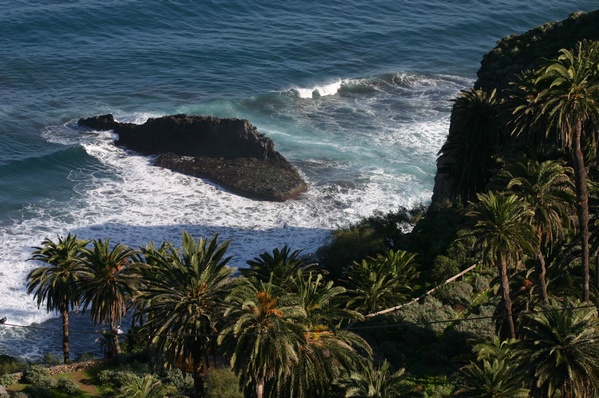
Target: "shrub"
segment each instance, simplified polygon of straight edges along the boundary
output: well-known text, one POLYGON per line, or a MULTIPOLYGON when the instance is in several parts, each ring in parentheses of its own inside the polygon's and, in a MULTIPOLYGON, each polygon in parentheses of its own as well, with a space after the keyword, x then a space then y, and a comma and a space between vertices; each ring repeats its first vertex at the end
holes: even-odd
POLYGON ((50 352, 46 352, 43 356, 43 363, 50 366, 55 366, 61 364, 61 359, 54 354, 50 352))
POLYGON ((98 374, 98 378, 101 383, 110 387, 115 390, 117 390, 138 376, 135 373, 127 370, 117 370, 107 369, 102 371, 98 374))
POLYGON ((14 376, 7 374, 5 375, 0 376, 0 385, 6 387, 14 383, 15 379, 14 376))
POLYGON ((74 381, 64 377, 61 377, 56 380, 56 384, 55 388, 58 390, 63 392, 71 396, 75 395, 80 392, 80 389, 77 383, 74 381))
POLYGON ((327 270, 333 280, 345 277, 348 267, 356 261, 356 262, 371 256, 376 256, 384 251, 384 240, 371 228, 352 227, 348 229, 337 230, 333 232, 332 239, 328 244, 318 249, 317 256, 321 266, 327 270))
POLYGON ((34 385, 27 387, 24 391, 26 392, 28 397, 39 398, 53 398, 53 394, 50 388, 39 386, 32 386, 34 385))
POLYGON ((14 357, 2 354, 0 357, 0 375, 14 373, 24 371, 27 367, 27 363, 23 360, 19 358, 14 357))
POLYGON ((185 374, 179 369, 175 368, 168 371, 166 377, 164 378, 164 382, 173 385, 181 394, 186 395, 192 395, 194 390, 193 378, 189 374, 185 374))
POLYGON ((51 376, 49 370, 45 367, 41 365, 31 365, 24 373, 23 377, 25 382, 34 386, 49 389, 53 388, 54 384, 54 380, 51 376))
POLYGON ((208 374, 206 383, 207 389, 207 398, 243 398, 244 395, 239 391, 239 378, 229 369, 224 368, 222 369, 217 369, 211 370, 208 374))
POLYGON ((468 283, 462 281, 458 281, 447 285, 440 289, 437 294, 440 300, 445 303, 453 306, 457 305, 461 305, 468 306, 471 302, 473 291, 473 287, 468 283))
POLYGON ((475 292, 480 293, 484 292, 490 288, 490 278, 481 275, 477 275, 474 279, 472 284, 475 292))

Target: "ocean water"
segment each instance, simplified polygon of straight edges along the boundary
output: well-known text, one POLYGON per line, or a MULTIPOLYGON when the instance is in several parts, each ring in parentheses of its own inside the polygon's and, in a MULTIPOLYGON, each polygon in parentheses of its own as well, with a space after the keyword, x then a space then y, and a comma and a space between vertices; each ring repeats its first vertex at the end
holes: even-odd
MULTIPOLYGON (((32 251, 44 238, 73 233, 86 239, 106 238, 135 247, 166 239, 178 245, 183 230, 204 238, 216 233, 230 242, 231 265, 242 268, 247 260, 286 244, 307 254, 315 251, 328 237, 332 229, 348 225, 378 210, 385 212, 431 201, 436 155, 447 134, 451 101, 459 91, 472 85, 482 57, 501 37, 525 31, 544 22, 562 20, 574 11, 593 11, 596 1, 421 1, 349 0, 277 2, 270 0, 147 1, 111 0, 100 2, 85 0, 0 0, 0 318, 6 315, 11 326, 0 326, 0 354, 33 357, 60 350, 60 320, 38 308, 26 293, 25 280, 30 269, 41 265, 29 260, 32 251), (277 203, 253 201, 230 194, 213 184, 151 166, 152 159, 113 146, 114 136, 106 132, 82 132, 75 126, 78 118, 112 112, 119 121, 142 122, 151 117, 177 113, 246 118, 275 142, 275 148, 294 164, 309 183, 309 191, 293 202, 277 203)), ((73 316, 73 354, 96 350, 94 327, 86 316, 73 316)))

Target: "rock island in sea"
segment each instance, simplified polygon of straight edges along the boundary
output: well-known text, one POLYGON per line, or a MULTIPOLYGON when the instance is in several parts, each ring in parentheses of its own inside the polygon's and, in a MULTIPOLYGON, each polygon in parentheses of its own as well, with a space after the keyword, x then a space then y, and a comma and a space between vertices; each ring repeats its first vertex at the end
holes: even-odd
POLYGON ((219 118, 208 116, 190 116, 182 114, 153 118, 140 125, 131 123, 120 123, 115 121, 112 115, 108 114, 78 120, 78 125, 96 130, 113 130, 119 137, 115 143, 144 155, 158 155, 155 165, 188 175, 206 179, 236 194, 256 200, 283 201, 294 199, 307 190, 307 185, 300 175, 297 169, 275 150, 273 141, 262 134, 247 120, 231 118, 219 118))

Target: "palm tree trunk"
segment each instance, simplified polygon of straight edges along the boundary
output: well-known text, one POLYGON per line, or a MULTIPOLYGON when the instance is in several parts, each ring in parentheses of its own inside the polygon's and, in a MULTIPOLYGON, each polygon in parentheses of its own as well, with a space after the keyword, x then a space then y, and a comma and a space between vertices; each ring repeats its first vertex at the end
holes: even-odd
POLYGON ((583 278, 583 301, 589 302, 590 298, 590 277, 589 254, 589 211, 588 200, 587 175, 581 141, 581 136, 582 126, 579 124, 573 139, 573 146, 571 154, 573 167, 575 176, 575 182, 577 201, 577 212, 579 224, 582 254, 581 255, 583 278))
POLYGON ((202 346, 201 342, 195 341, 192 353, 193 369, 194 390, 194 394, 195 398, 204 398, 205 394, 205 379, 204 358, 202 346))
POLYGON ((543 303, 546 304, 548 303, 548 296, 546 280, 546 264, 545 259, 541 251, 538 251, 536 257, 537 272, 539 284, 541 292, 541 298, 543 303))
POLYGON ((115 325, 111 320, 110 325, 112 342, 115 356, 120 354, 121 350, 119 341, 118 336, 118 329, 115 325))
POLYGON ((62 321, 63 327, 63 347, 64 363, 66 364, 70 363, 70 354, 69 331, 69 320, 68 309, 64 310, 61 310, 61 314, 63 322, 62 321))
POLYGON ((510 295, 510 289, 509 282, 507 265, 506 261, 503 257, 499 262, 499 272, 501 277, 501 281, 502 295, 504 304, 505 312, 506 319, 508 323, 510 338, 515 339, 515 326, 512 311, 512 303, 510 295))
POLYGON ((256 398, 263 398, 265 386, 265 382, 262 379, 256 383, 256 398))

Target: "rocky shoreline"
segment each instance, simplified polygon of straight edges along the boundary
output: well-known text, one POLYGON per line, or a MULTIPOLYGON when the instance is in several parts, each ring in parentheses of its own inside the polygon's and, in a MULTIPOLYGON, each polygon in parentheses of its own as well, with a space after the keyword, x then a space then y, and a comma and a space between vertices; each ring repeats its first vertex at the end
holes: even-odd
POLYGON ((295 199, 309 188, 297 169, 275 150, 273 141, 259 132, 249 121, 242 119, 231 119, 206 116, 190 116, 182 114, 150 119, 142 125, 116 122, 111 114, 79 119, 79 126, 97 130, 113 130, 119 137, 115 143, 144 155, 159 155, 154 165, 188 175, 206 179, 235 194, 257 200, 276 201, 280 202, 295 199))

